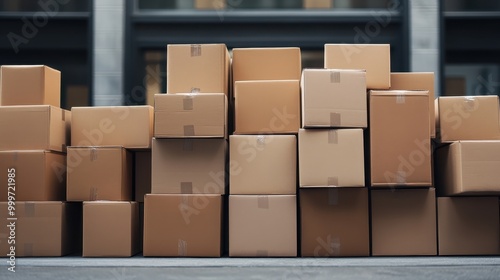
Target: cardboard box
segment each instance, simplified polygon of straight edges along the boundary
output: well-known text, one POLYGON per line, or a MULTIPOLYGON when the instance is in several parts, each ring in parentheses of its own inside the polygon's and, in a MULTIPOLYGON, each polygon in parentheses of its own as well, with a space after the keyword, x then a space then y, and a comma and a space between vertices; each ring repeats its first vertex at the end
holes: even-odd
POLYGON ((445 143, 449 143, 454 141, 467 140, 500 140, 500 121, 499 96, 462 96, 460 97, 440 97, 435 100, 437 109, 436 124, 438 142, 445 143))
POLYGON ((444 95, 447 96, 465 96, 466 94, 466 78, 464 77, 446 77, 445 80, 445 91, 444 95))
POLYGON ((229 96, 230 57, 225 44, 173 44, 167 45, 167 93, 188 93, 192 92, 205 93, 224 93, 229 96))
POLYGON ((459 141, 446 146, 444 146, 436 150, 435 162, 436 186, 440 195, 448 196, 453 195, 500 195, 500 141, 459 141))
POLYGON ((435 190, 431 188, 429 189, 397 189, 375 190, 371 190, 371 216, 372 256, 402 256, 433 255, 437 255, 436 224, 436 203, 435 190))
POLYGON ((225 180, 226 176, 225 165, 227 146, 226 140, 222 139, 153 139, 152 158, 152 194, 225 194, 225 180))
POLYGON ((137 202, 98 201, 91 202, 83 202, 83 244, 82 257, 129 257, 134 255, 140 251, 139 234, 140 227, 139 222, 139 208, 137 202))
POLYGON ((372 187, 403 186, 411 187, 420 186, 432 186, 431 158, 428 92, 424 91, 370 91, 370 144, 371 166, 371 183, 372 187))
POLYGON ((67 161, 67 201, 85 201, 104 200, 129 201, 132 199, 133 169, 133 164, 131 152, 121 147, 69 147, 67 161))
POLYGON ((230 194, 296 194, 297 160, 297 143, 296 136, 292 135, 230 135, 230 194))
MULTIPOLYGON (((0 255, 10 257, 11 251, 11 246, 15 246, 15 257, 52 257, 65 255, 77 252, 81 249, 81 206, 75 203, 57 202, 26 202, 16 201, 15 210, 15 232, 13 234, 10 227, 4 226, 0 227, 0 255), (8 237, 15 233, 15 245, 8 243, 8 237)), ((5 221, 10 217, 7 202, 0 202, 0 220, 5 221)))
POLYGON ((297 256, 297 226, 296 195, 229 195, 229 257, 292 257, 297 256))
POLYGON ((437 198, 439 255, 496 255, 500 254, 500 230, 499 201, 497 197, 441 197, 437 198))
POLYGON ((300 48, 294 47, 289 48, 233 48, 232 52, 233 56, 232 64, 233 74, 233 81, 273 80, 300 80, 302 67, 301 66, 301 57, 300 48))
POLYGON ((300 88, 298 80, 277 80, 273 81, 240 81, 235 83, 235 134, 262 134, 269 133, 273 134, 284 133, 297 133, 300 126, 300 88))
POLYGON ((391 82, 390 75, 391 71, 390 50, 390 44, 325 44, 324 67, 328 69, 366 69, 366 85, 368 89, 387 89, 391 88, 391 82))
POLYGON ((329 9, 333 8, 333 0, 303 0, 303 8, 308 9, 329 9))
POLYGON ((144 202, 144 195, 151 192, 152 163, 152 158, 151 151, 134 151, 135 168, 134 173, 135 171, 135 182, 134 186, 135 192, 135 201, 140 202, 144 202))
POLYGON ((147 149, 151 148, 151 139, 153 135, 153 123, 154 111, 152 106, 103 106, 101 107, 72 107, 73 119, 71 133, 71 140, 72 146, 120 146, 131 149, 147 149))
POLYGON ((338 188, 322 189, 316 188, 314 189, 300 189, 301 241, 301 255, 305 257, 329 257, 352 256, 370 256, 369 228, 368 188, 353 189, 347 188, 338 188))
POLYGON ((227 100, 226 96, 222 93, 214 94, 155 94, 155 109, 154 136, 157 138, 227 138, 227 117, 228 113, 227 100))
POLYGON ((56 107, 60 107, 61 88, 61 75, 60 71, 51 68, 43 65, 4 65, 0 67, 0 106, 15 105, 50 105, 56 107))
POLYGON ((226 0, 195 0, 195 2, 194 4, 196 9, 205 10, 216 10, 225 9, 226 7, 226 0))
POLYGON ((31 106, 0 106, 0 134, 3 138, 0 142, 0 150, 49 150, 62 152, 66 152, 67 145, 69 145, 70 137, 71 112, 55 107, 47 105, 33 105, 31 106))
POLYGON ((364 164, 364 152, 363 133, 362 129, 299 129, 299 183, 300 187, 365 187, 364 164))
POLYGON ((0 193, 0 201, 7 201, 9 191, 13 192, 17 201, 64 201, 66 193, 66 155, 54 152, 39 150, 34 151, 0 151, 0 170, 4 170, 0 174, 0 181, 4 184, 0 193), (13 176, 12 189, 8 189, 8 185, 9 173, 13 176), (9 169, 13 172, 8 172, 9 169))
POLYGON ((144 229, 144 241, 143 252, 144 256, 187 257, 220 257, 222 245, 222 196, 218 195, 202 194, 179 195, 159 194, 149 194, 145 196, 144 229))
POLYGON ((431 138, 435 138, 435 115, 434 102, 435 96, 434 85, 434 72, 412 72, 410 73, 391 73, 391 90, 425 90, 429 92, 430 131, 431 138))

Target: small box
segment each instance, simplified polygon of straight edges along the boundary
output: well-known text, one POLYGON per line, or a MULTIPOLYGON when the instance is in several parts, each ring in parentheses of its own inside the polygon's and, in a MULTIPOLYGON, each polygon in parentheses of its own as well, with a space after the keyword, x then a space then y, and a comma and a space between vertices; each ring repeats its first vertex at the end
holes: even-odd
POLYGON ((143 252, 144 256, 181 257, 221 257, 221 252, 222 244, 221 240, 222 236, 222 211, 223 207, 222 196, 218 195, 204 194, 176 195, 172 194, 149 194, 145 196, 144 223, 144 241, 143 252))
POLYGON ((91 201, 98 200, 129 201, 132 199, 133 169, 133 164, 131 152, 121 147, 68 147, 67 166, 67 201, 91 201))
POLYGON ((151 151, 134 151, 135 169, 135 182, 134 186, 135 190, 135 201, 140 202, 144 202, 144 195, 151 192, 151 187, 152 165, 152 158, 151 151))
POLYGON ((325 44, 324 67, 328 69, 366 69, 366 84, 368 89, 391 89, 391 83, 390 75, 391 71, 390 50, 390 44, 325 44))
POLYGON ((17 105, 50 105, 56 107, 60 107, 61 88, 61 75, 60 71, 51 68, 43 65, 4 65, 0 67, 0 106, 17 105))
POLYGON ((134 255, 140 251, 139 234, 140 227, 139 222, 139 208, 137 202, 98 201, 91 202, 83 202, 83 248, 82 257, 129 257, 134 255))
POLYGON ((264 195, 271 194, 296 194, 297 146, 296 136, 292 135, 231 135, 230 138, 230 194, 260 194, 264 195))
POLYGON ((333 8, 333 0, 303 0, 303 8, 308 9, 329 9, 333 8))
POLYGON ((0 142, 0 150, 50 150, 58 152, 66 152, 67 145, 69 145, 70 137, 71 112, 55 107, 47 105, 32 105, 30 106, 0 106, 0 134, 3 138, 0 142))
POLYGON ((225 9, 226 7, 226 0, 195 0, 195 2, 194 4, 196 9, 203 10, 218 10, 225 9))

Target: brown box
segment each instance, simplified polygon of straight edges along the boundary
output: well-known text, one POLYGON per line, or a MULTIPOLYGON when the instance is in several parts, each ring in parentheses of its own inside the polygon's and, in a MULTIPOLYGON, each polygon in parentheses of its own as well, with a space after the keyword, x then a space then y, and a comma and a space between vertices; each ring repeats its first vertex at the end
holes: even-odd
POLYGON ((61 75, 60 71, 51 68, 43 65, 4 65, 0 67, 0 106, 15 105, 50 105, 56 107, 60 107, 61 88, 61 75))
POLYGON ((15 178, 13 177, 15 188, 9 190, 13 192, 17 201, 64 201, 66 193, 66 154, 40 150, 32 151, 0 151, 0 181, 5 186, 0 193, 0 201, 7 201, 8 195, 8 173, 7 170, 14 169, 15 178))
POLYGON ((91 202, 83 202, 83 244, 82 257, 129 257, 134 255, 140 251, 139 234, 140 227, 139 222, 139 208, 137 202, 98 201, 91 202))
POLYGON ((47 105, 32 105, 30 106, 0 106, 0 134, 3 138, 0 142, 0 150, 50 150, 54 151, 65 152, 70 140, 71 112, 55 107, 47 105))
POLYGON ((440 195, 448 196, 453 195, 500 195, 500 141, 484 141, 461 141, 455 142, 450 145, 444 146, 436 150, 435 162, 436 186, 440 195))
POLYGON ((151 192, 151 187, 152 165, 152 158, 151 151, 134 151, 135 169, 135 182, 134 186, 135 190, 135 201, 140 202, 144 202, 144 195, 151 192))
POLYGON ((276 80, 272 81, 239 81, 235 83, 235 134, 255 134, 270 133, 274 134, 283 133, 297 133, 300 126, 300 88, 298 80, 276 80))
POLYGON ((442 143, 449 143, 454 141, 467 140, 500 140, 500 121, 499 96, 462 96, 460 97, 440 97, 436 100, 437 114, 436 118, 437 140, 442 143))
POLYGON ((466 94, 466 78, 464 77, 446 77, 445 82, 445 91, 444 95, 447 96, 465 96, 466 94))
POLYGON ((303 0, 303 8, 308 9, 329 9, 333 8, 333 0, 303 0))
POLYGON ((195 0, 195 1, 194 5, 196 9, 207 10, 216 10, 225 9, 226 7, 226 0, 195 0))
POLYGON ((143 252, 144 256, 171 256, 194 257, 220 257, 222 245, 222 196, 218 195, 202 194, 179 195, 161 194, 149 194, 145 196, 144 229, 144 241, 143 252))
POLYGON ((425 90, 429 92, 429 101, 430 123, 430 130, 431 138, 435 138, 435 116, 434 101, 435 97, 434 84, 434 72, 412 72, 410 73, 391 73, 391 90, 425 90))
POLYGON ((229 54, 225 44, 194 44, 190 45, 186 44, 169 44, 167 47, 167 93, 188 93, 192 92, 207 93, 224 93, 228 96, 230 60, 229 54))
POLYGON ((81 249, 81 206, 75 203, 57 202, 26 202, 16 201, 14 213, 17 220, 13 221, 6 220, 10 217, 7 202, 0 202, 0 219, 7 224, 15 223, 15 228, 13 233, 11 228, 5 225, 0 227, 0 255, 10 257, 12 254, 12 249, 15 249, 15 257, 24 257, 61 256, 76 252, 81 249), (15 234, 15 244, 9 244, 7 238, 13 234, 15 234))
POLYGON ((292 257, 297 256, 297 226, 296 195, 229 195, 229 256, 234 257, 292 257))
POLYGON ((437 255, 436 218, 436 200, 435 191, 432 187, 428 189, 397 189, 371 190, 371 204, 372 256, 390 256, 437 255))
POLYGON ((441 197, 437 198, 439 255, 496 255, 500 254, 500 230, 499 201, 497 197, 441 197))
POLYGON ((292 135, 230 135, 230 194, 259 194, 263 195, 272 194, 296 194, 297 146, 296 136, 292 135))
POLYGON ((227 148, 227 142, 223 139, 153 139, 152 158, 152 194, 225 194, 225 164, 227 148))
POLYGON ((154 136, 157 138, 227 138, 227 116, 228 112, 227 101, 227 97, 222 93, 216 93, 212 94, 155 94, 155 107, 154 136))
POLYGON ((428 95, 428 91, 370 91, 370 143, 371 165, 371 183, 372 187, 403 186, 411 187, 420 186, 432 186, 431 157, 428 95))
POLYGON ((301 241, 301 255, 307 257, 329 257, 352 256, 370 256, 369 227, 368 188, 332 188, 326 189, 315 188, 313 189, 300 189, 301 241))
POLYGON ((152 106, 103 106, 101 107, 72 107, 73 119, 71 133, 71 140, 72 146, 120 146, 131 149, 146 149, 151 148, 151 139, 153 135, 153 121, 154 111, 152 106))
POLYGON ((105 200, 128 201, 132 200, 133 168, 133 164, 131 152, 121 147, 68 147, 67 166, 67 201, 84 201, 105 200))
POLYGON ((391 83, 390 74, 391 70, 390 53, 390 44, 325 44, 324 67, 328 69, 366 69, 366 85, 368 89, 387 89, 391 88, 391 83))
POLYGON ((364 152, 363 133, 362 129, 299 129, 299 183, 300 187, 365 187, 364 152))

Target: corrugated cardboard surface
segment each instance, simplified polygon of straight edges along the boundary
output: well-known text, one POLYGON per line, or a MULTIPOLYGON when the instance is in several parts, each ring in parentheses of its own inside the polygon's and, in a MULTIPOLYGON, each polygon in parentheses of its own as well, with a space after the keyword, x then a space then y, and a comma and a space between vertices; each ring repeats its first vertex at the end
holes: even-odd
POLYGON ((459 141, 440 148, 436 150, 435 164, 436 174, 436 187, 441 195, 476 195, 480 194, 493 195, 500 195, 500 141, 459 141))
POLYGON ((139 208, 137 202, 99 201, 92 202, 83 202, 83 248, 82 255, 85 257, 127 257, 132 256, 140 251, 140 243, 139 232, 140 228, 139 221, 139 208))
POLYGON ((214 94, 155 94, 155 109, 154 136, 157 138, 227 138, 227 97, 222 93, 214 94))
MULTIPOLYGON (((0 170, 4 170, 0 174, 0 181, 6 183, 8 179, 7 169, 15 168, 15 180, 16 186, 15 191, 15 197, 17 201, 61 201, 65 200, 66 194, 66 154, 40 150, 34 151, 0 151, 0 170)), ((0 201, 7 201, 7 186, 4 191, 0 192, 0 201)))
POLYGON ((61 88, 61 75, 60 71, 51 68, 43 65, 4 65, 0 67, 0 106, 15 105, 48 105, 60 107, 61 88))
POLYGON ((447 143, 462 140, 500 140, 500 121, 499 96, 462 96, 460 97, 440 97, 435 101, 438 113, 436 120, 437 138, 438 142, 447 143))
POLYGON ((500 234, 499 201, 497 197, 441 197, 437 198, 439 255, 496 255, 500 254, 500 234))
POLYGON ((368 123, 367 116, 366 75, 365 71, 353 70, 313 69, 304 69, 301 82, 302 94, 302 127, 355 127, 366 128, 368 123))
POLYGON ((229 195, 229 256, 234 257, 289 257, 297 256, 297 226, 296 195, 229 195))
POLYGON ((223 139, 153 139, 152 158, 152 193, 159 194, 179 194, 183 193, 188 194, 194 193, 217 194, 225 194, 225 179, 226 177, 225 164, 227 148, 227 142, 223 139))
POLYGON ((297 146, 296 136, 292 135, 230 135, 230 194, 296 194, 297 146))
POLYGON ((188 93, 192 92, 211 93, 224 93, 228 96, 230 57, 225 44, 209 44, 175 45, 169 44, 167 48, 167 93, 188 93))
POLYGON ((355 189, 343 188, 337 188, 323 189, 316 188, 314 189, 300 189, 301 240, 301 255, 309 257, 329 257, 352 256, 370 256, 369 229, 368 189, 364 188, 355 189))
POLYGON ((391 73, 390 50, 390 44, 325 44, 324 67, 328 69, 366 69, 366 84, 368 89, 389 89, 391 86, 390 71, 391 73))
POLYGON ((222 204, 222 196, 218 195, 200 194, 180 195, 158 194, 149 194, 145 196, 144 229, 144 243, 143 252, 144 256, 169 256, 192 257, 219 257, 221 254, 222 204))
POLYGON ((372 241, 372 256, 390 256, 437 255, 436 226, 436 198, 434 188, 428 189, 398 189, 376 190, 371 190, 371 219, 372 241))
POLYGON ((364 154, 363 133, 362 129, 299 129, 299 187, 365 187, 364 164, 364 154))
POLYGON ((297 133, 300 126, 300 91, 299 80, 274 80, 272 81, 240 81, 235 83, 235 134, 286 133, 297 133))
POLYGON ((72 146, 120 146, 131 149, 144 149, 151 148, 151 139, 153 135, 153 123, 154 111, 152 106, 103 106, 101 107, 72 107, 73 119, 71 133, 71 140, 72 146))
POLYGON ((371 170, 371 185, 375 187, 398 186, 432 186, 431 158, 428 91, 370 91, 370 138, 371 170))
POLYGON ((0 150, 50 150, 62 152, 66 152, 67 145, 69 145, 70 137, 71 112, 55 107, 47 105, 27 105, 25 106, 0 106, 0 134, 3 138, 0 142, 0 150))
POLYGON ((131 152, 121 147, 69 147, 67 161, 68 165, 67 182, 67 201, 74 201, 113 200, 124 201, 128 201, 132 199, 133 170, 133 164, 131 152))
POLYGON ((135 201, 140 202, 144 202, 144 195, 147 193, 151 193, 151 185, 152 163, 152 158, 151 151, 134 151, 135 169, 135 182, 134 186, 135 190, 135 201))

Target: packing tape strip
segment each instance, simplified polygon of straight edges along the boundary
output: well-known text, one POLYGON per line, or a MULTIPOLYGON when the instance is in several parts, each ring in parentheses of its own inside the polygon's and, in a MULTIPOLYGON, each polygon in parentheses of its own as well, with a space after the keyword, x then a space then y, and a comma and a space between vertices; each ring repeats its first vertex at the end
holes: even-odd
POLYGON ((269 199, 267 195, 259 195, 257 198, 257 205, 259 209, 269 209, 269 199))
POLYGON ((333 206, 338 205, 339 197, 339 192, 337 188, 330 188, 332 187, 328 188, 328 205, 332 205, 333 206))
POLYGON ((12 154, 12 161, 14 161, 14 162, 18 160, 18 152, 16 151, 15 150, 12 154))
POLYGON ((180 185, 181 194, 192 194, 193 192, 193 186, 192 182, 181 182, 180 185))
POLYGON ((405 171, 399 170, 396 173, 395 179, 395 183, 398 184, 405 184, 407 181, 407 173, 405 171))
POLYGON ((195 136, 195 132, 194 125, 184 125, 183 129, 184 131, 184 136, 195 136))
POLYGON ((340 238, 338 237, 334 237, 329 240, 330 254, 330 256, 340 256, 341 252, 341 245, 340 238))
POLYGON ((183 110, 193 110, 193 96, 189 95, 188 95, 183 98, 183 110))
POLYGON ((342 125, 341 124, 341 115, 340 113, 332 112, 330 114, 330 126, 334 127, 342 125))
POLYGON ((184 257, 187 256, 187 241, 180 239, 178 241, 178 256, 184 257))
POLYGON ((190 50, 191 48, 191 57, 201 56, 202 52, 201 54, 201 44, 192 44, 190 50))
POLYGON ((93 201, 97 200, 98 196, 98 189, 95 187, 91 187, 89 191, 89 201, 93 201))
POLYGON ((335 130, 329 130, 328 133, 328 143, 331 144, 338 144, 338 132, 335 130))
POLYGON ((196 87, 192 87, 190 93, 193 94, 197 94, 201 92, 201 89, 196 87))
POLYGON ((194 145, 192 140, 190 139, 187 139, 183 140, 183 150, 186 151, 193 151, 194 147, 192 146, 194 145))
POLYGON ((405 104, 405 96, 402 94, 397 94, 396 97, 396 103, 399 104, 405 104))
POLYGON ((464 109, 467 111, 472 112, 470 111, 474 111, 478 108, 475 106, 479 105, 477 103, 477 99, 473 97, 466 97, 464 101, 464 109))
POLYGON ((334 187, 338 187, 339 183, 338 185, 338 177, 336 176, 332 176, 334 177, 328 177, 327 180, 327 185, 330 186, 334 187))
POLYGON ((256 141, 256 146, 260 148, 264 148, 266 144, 266 136, 264 135, 258 135, 256 141))
POLYGON ((96 148, 95 147, 91 147, 90 154, 90 160, 92 161, 96 161, 98 157, 98 152, 96 148))
POLYGON ((24 251, 23 249, 24 256, 29 257, 29 256, 33 256, 33 243, 25 243, 23 244, 24 246, 24 251))
POLYGON ((28 217, 34 217, 36 213, 35 208, 35 204, 32 202, 25 202, 24 211, 25 209, 25 216, 28 217))
POLYGON ((340 81, 340 72, 338 71, 331 71, 330 74, 330 83, 340 83, 341 79, 340 81))
POLYGON ((256 257, 268 257, 268 251, 266 250, 257 250, 256 253, 256 257))

